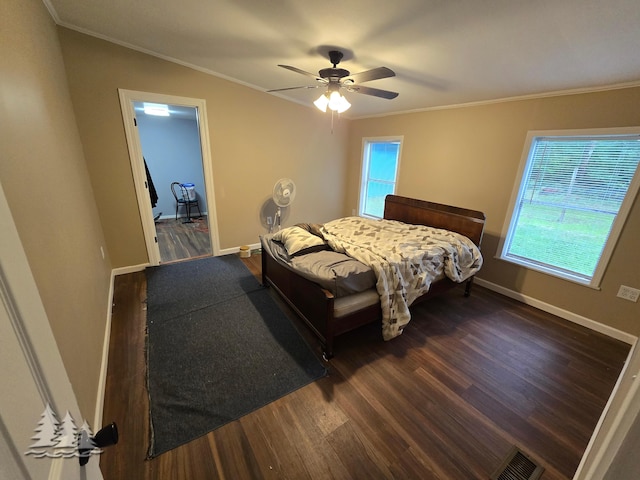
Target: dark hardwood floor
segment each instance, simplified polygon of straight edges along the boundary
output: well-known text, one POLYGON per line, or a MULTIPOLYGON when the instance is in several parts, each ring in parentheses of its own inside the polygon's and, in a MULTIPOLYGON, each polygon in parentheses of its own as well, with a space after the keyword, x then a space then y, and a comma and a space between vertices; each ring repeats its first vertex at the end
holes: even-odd
MULTIPOLYGON (((367 326, 336 339, 336 355, 329 363, 329 375, 203 437, 150 460, 145 459, 148 446, 148 399, 145 384, 145 316, 146 282, 144 271, 120 276, 116 279, 104 416, 104 424, 115 420, 120 432, 120 443, 106 449, 99 459, 104 479, 396 479, 487 480, 515 444, 545 466, 544 480, 572 478, 630 349, 627 345, 474 285, 471 298, 463 298, 461 287, 413 308, 413 319, 401 337, 383 343, 378 325, 367 326)), ((320 349, 301 322, 286 309, 301 333, 319 354, 320 349)), ((260 257, 255 255, 244 261, 254 274, 259 275, 260 257)))
POLYGON ((181 217, 177 219, 169 218, 159 220, 155 223, 161 260, 162 263, 169 263, 182 260, 212 255, 212 249, 209 233, 207 216, 203 216, 198 218, 193 218, 191 222, 185 223, 185 218, 181 217))

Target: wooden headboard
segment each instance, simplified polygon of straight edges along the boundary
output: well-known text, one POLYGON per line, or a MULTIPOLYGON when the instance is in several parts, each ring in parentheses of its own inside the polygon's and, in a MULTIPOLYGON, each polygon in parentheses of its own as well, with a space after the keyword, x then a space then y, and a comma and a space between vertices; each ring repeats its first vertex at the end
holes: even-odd
POLYGON ((471 239, 476 245, 480 247, 486 217, 483 212, 436 203, 394 195, 387 195, 385 201, 384 218, 411 224, 425 225, 457 232, 471 239))

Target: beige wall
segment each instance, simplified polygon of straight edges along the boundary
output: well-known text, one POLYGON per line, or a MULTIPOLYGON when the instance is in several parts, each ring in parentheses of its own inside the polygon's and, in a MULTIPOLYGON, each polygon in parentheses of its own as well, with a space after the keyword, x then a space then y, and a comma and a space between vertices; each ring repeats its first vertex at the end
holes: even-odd
POLYGON ((4 0, 0 22, 0 145, 1 153, 0 178, 63 361, 77 398, 83 416, 93 422, 108 304, 111 266, 109 257, 103 260, 99 247, 106 245, 99 220, 69 94, 55 24, 40 0, 4 0))
POLYGON ((486 261, 479 278, 560 308, 635 335, 640 335, 640 304, 616 298, 619 284, 640 287, 640 199, 636 199, 601 285, 601 290, 596 290, 522 268, 494 258, 522 154, 526 134, 530 130, 597 128, 640 125, 640 87, 586 94, 570 95, 422 112, 352 121, 348 159, 349 165, 346 213, 357 207, 362 137, 404 135, 398 194, 481 210, 487 215, 487 221, 482 249, 486 261))
MULTIPOLYGON (((147 257, 136 201, 134 186, 118 97, 118 88, 201 99, 206 100, 211 149, 213 178, 221 249, 259 242, 258 235, 266 231, 260 221, 260 208, 270 198, 274 183, 281 177, 290 177, 296 182, 298 194, 283 223, 288 225, 302 221, 324 221, 341 216, 345 194, 345 158, 349 122, 337 122, 332 135, 330 118, 315 109, 285 101, 274 96, 70 30, 58 28, 73 102, 104 230, 115 268, 146 263, 147 257)), ((170 187, 155 185, 159 189, 170 187)))

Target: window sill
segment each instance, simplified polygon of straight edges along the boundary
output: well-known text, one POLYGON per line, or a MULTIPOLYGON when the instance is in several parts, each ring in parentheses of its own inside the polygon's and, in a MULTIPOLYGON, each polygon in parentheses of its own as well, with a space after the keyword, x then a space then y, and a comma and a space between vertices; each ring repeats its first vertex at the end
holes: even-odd
POLYGON ((601 289, 598 284, 594 284, 592 279, 585 278, 566 272, 559 271, 551 268, 511 257, 497 255, 493 257, 498 260, 504 261, 518 266, 554 277, 563 280, 596 290, 600 291, 601 289))

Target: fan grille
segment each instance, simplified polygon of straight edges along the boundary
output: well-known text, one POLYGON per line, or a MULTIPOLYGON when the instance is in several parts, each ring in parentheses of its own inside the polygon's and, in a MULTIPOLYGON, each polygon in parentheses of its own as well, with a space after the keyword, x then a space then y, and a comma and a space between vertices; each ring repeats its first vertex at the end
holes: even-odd
POLYGON ((290 179, 284 178, 277 181, 273 189, 273 200, 279 207, 283 207, 287 206, 291 204, 295 197, 295 190, 296 190, 294 182, 290 179))

